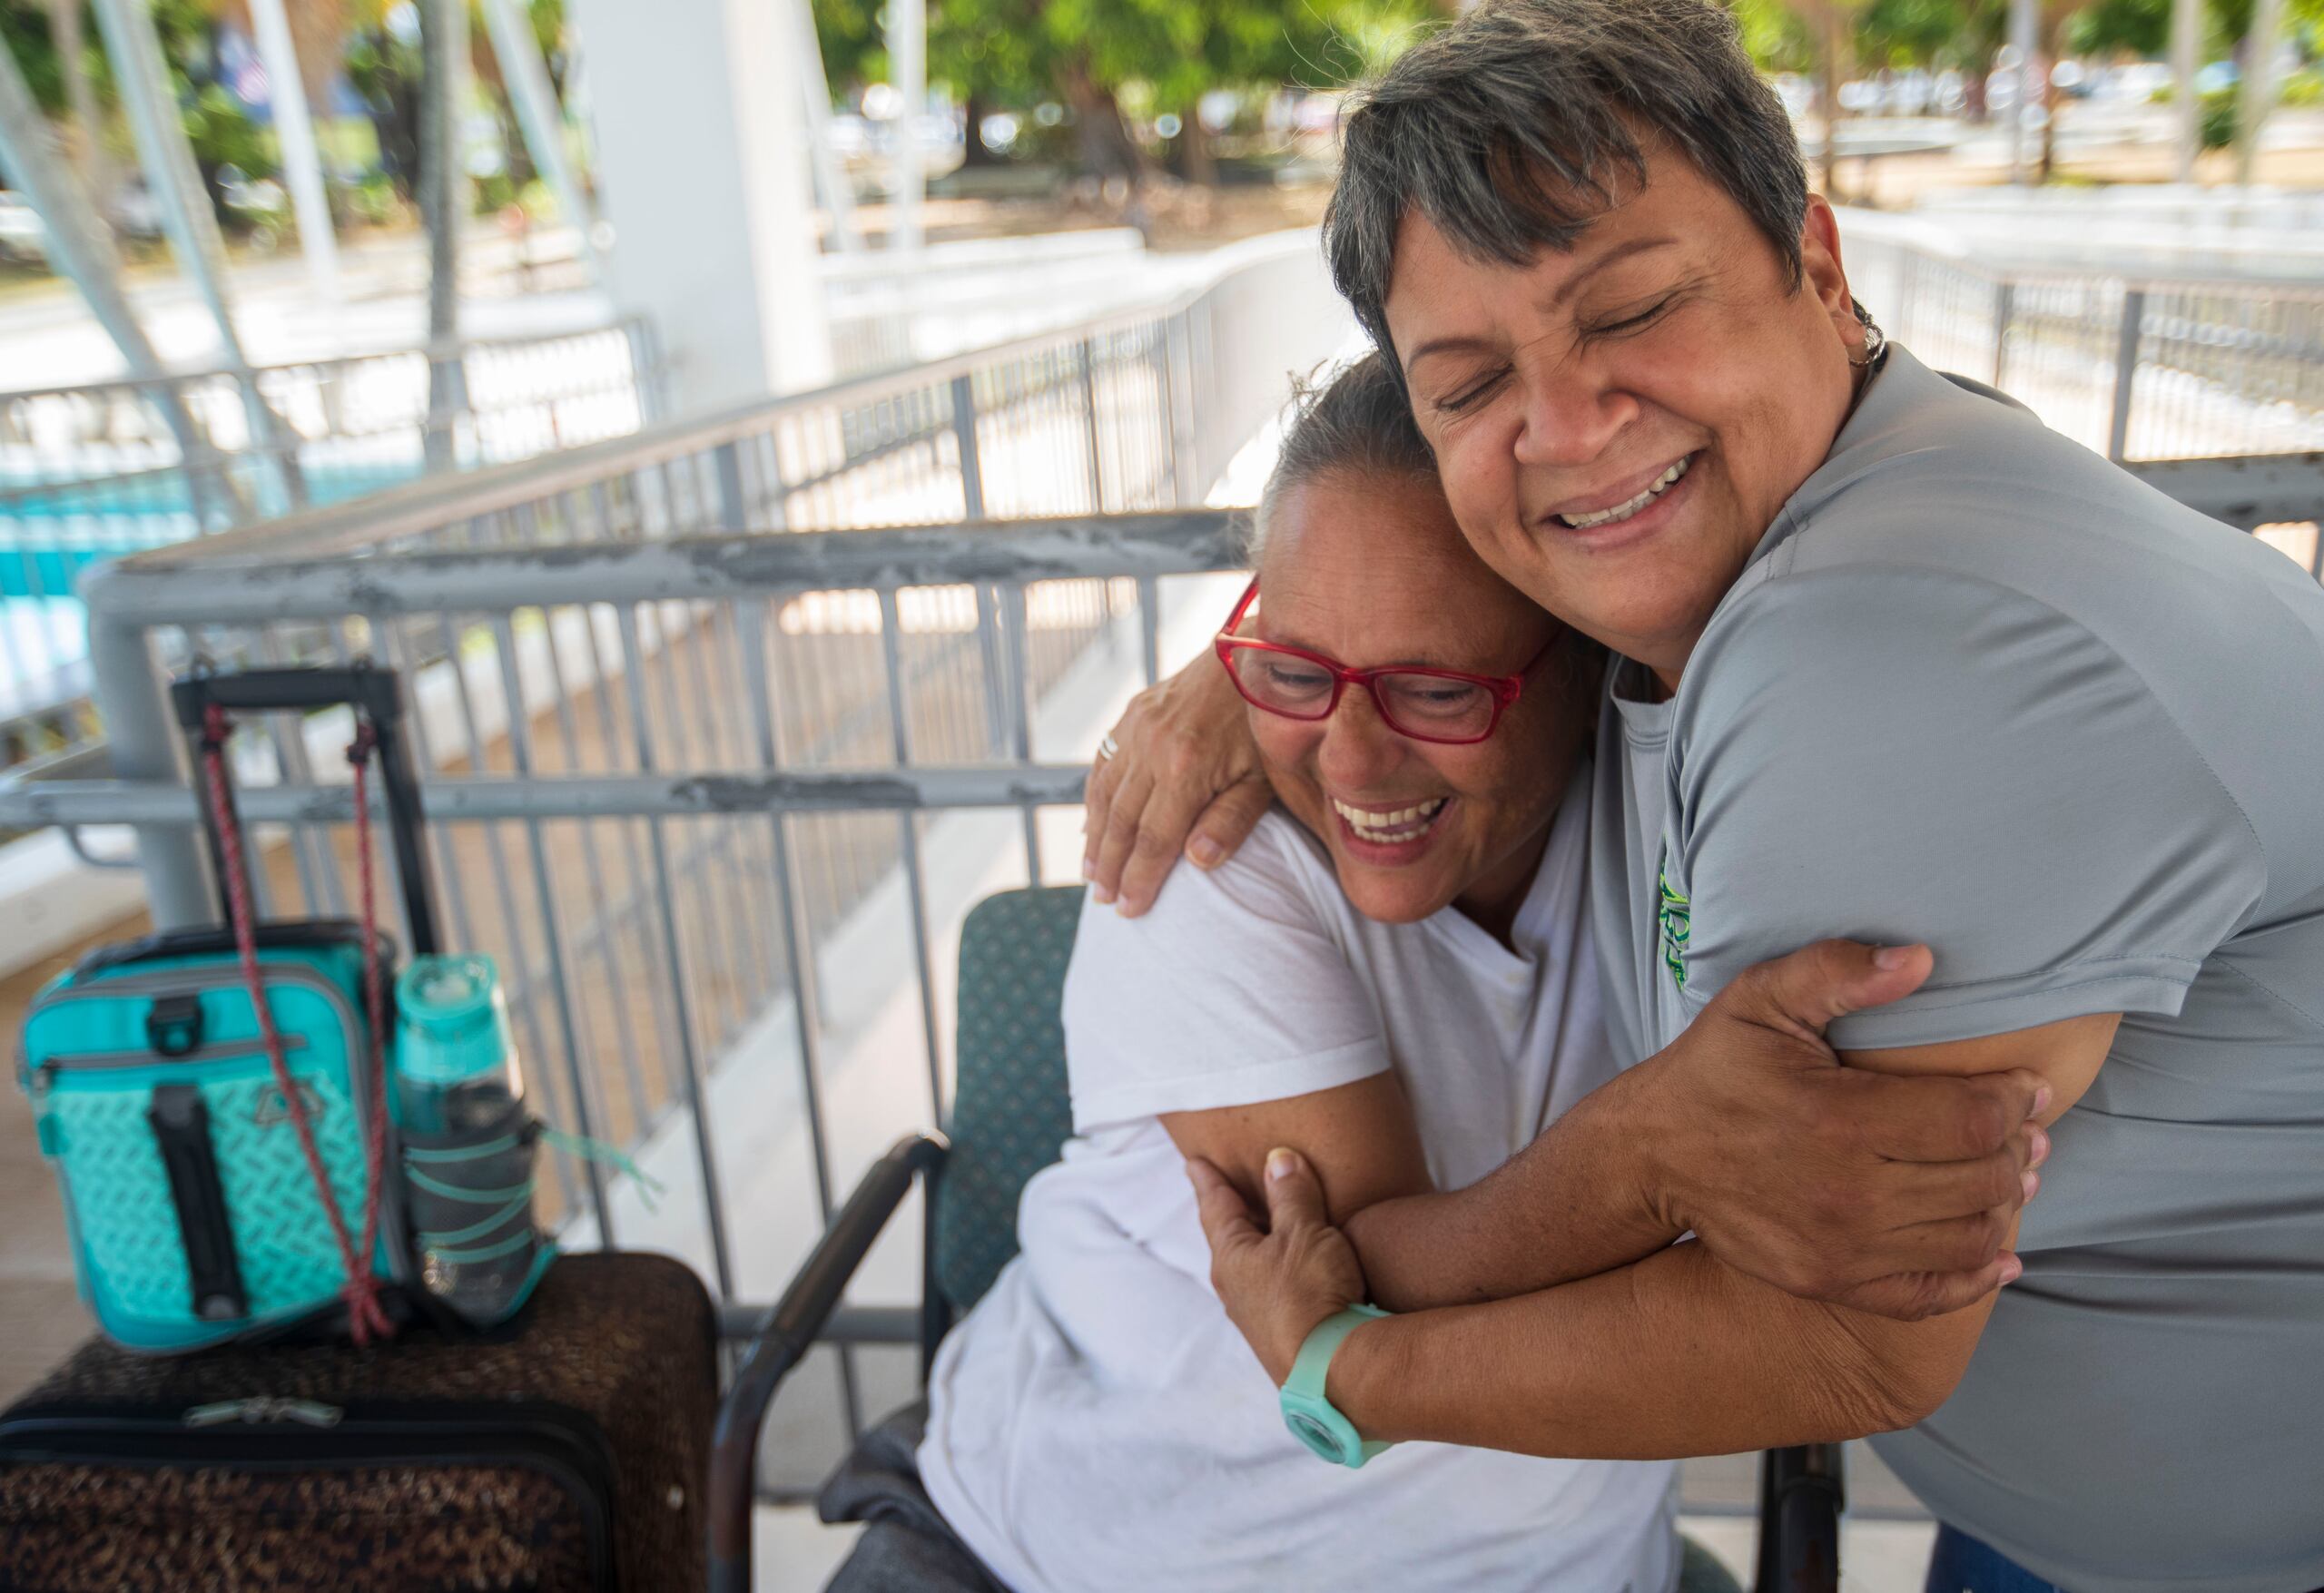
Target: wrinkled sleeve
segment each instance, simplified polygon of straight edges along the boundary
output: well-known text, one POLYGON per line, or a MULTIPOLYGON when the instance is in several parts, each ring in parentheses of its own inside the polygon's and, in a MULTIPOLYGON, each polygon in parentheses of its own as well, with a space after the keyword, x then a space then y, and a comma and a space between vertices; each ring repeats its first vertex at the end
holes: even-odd
POLYGON ((1841 1020, 1831 1036, 1843 1047, 1882 1048, 1977 1037, 2103 1011, 2176 1014, 2203 959, 2250 916, 2264 886, 2264 865, 2250 825, 2189 735, 2104 639, 2034 599, 1953 573, 1857 567, 1772 579, 1719 618, 1689 664, 1672 772, 1675 849, 1689 910, 1685 996, 1697 1008, 1744 968, 1826 936, 1932 946, 1935 973, 1911 998, 1841 1020))
POLYGON ((1063 1018, 1077 1131, 1141 1116, 1255 1104, 1351 1084, 1392 1066, 1377 1009, 1314 897, 1319 888, 1337 889, 1305 868, 1293 850, 1305 843, 1287 818, 1271 813, 1231 860, 1210 872, 1182 867, 1148 913, 1133 920, 1086 901, 1065 986, 1063 1018))

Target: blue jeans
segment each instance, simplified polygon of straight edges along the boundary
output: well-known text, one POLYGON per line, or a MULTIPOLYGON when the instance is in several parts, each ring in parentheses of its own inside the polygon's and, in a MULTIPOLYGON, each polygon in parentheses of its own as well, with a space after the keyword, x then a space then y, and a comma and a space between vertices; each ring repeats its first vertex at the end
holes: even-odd
POLYGON ((1933 1550, 1924 1593, 2064 1593, 2057 1585, 2032 1573, 1987 1545, 1951 1527, 1941 1525, 1933 1550))

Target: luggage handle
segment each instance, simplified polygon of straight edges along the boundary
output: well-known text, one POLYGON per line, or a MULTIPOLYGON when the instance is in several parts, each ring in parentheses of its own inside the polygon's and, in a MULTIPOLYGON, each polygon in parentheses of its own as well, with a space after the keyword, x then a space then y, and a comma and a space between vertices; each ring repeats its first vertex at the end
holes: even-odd
POLYGON ((155 1087, 146 1116, 162 1155, 187 1260, 194 1315, 204 1322, 232 1321, 249 1315, 248 1297, 240 1271, 204 1099, 196 1085, 170 1083, 155 1087))
MULTIPOLYGON (((430 877, 419 837, 422 817, 417 780, 399 729, 404 711, 397 672, 359 658, 350 665, 332 667, 284 667, 219 672, 203 665, 171 683, 173 711, 194 752, 197 769, 212 708, 227 713, 300 711, 348 705, 369 726, 383 787, 389 830, 414 955, 432 955, 442 949, 430 877)), ((222 900, 222 919, 228 916, 227 860, 211 803, 201 803, 205 840, 222 900)))
POLYGON ((213 704, 231 713, 277 711, 301 711, 350 704, 384 732, 401 720, 401 703, 395 673, 359 660, 345 667, 290 666, 220 672, 201 666, 172 685, 173 706, 182 729, 190 735, 199 735, 207 708, 213 704))
MULTIPOLYGON (((289 1073, 285 1046, 266 996, 257 950, 254 898, 244 831, 234 803, 227 749, 232 728, 213 676, 205 669, 172 686, 182 717, 193 725, 194 765, 206 796, 203 811, 226 910, 260 1034, 343 1265, 350 1331, 357 1347, 393 1335, 396 1326, 385 1311, 372 1261, 380 1222, 386 1141, 386 988, 378 933, 368 775, 375 761, 404 775, 402 802, 391 792, 388 805, 396 821, 392 840, 409 870, 403 876, 416 949, 432 952, 437 945, 418 846, 416 791, 388 723, 388 755, 382 755, 382 728, 357 703, 355 735, 346 752, 352 777, 369 1058, 353 1083, 370 1096, 360 1242, 352 1236, 316 1141, 310 1114, 289 1073)), ((263 671, 241 696, 278 702, 283 683, 263 671)), ((310 675, 291 687, 301 702, 332 687, 310 675)), ((379 686, 367 673, 351 676, 367 693, 394 693, 393 677, 379 686)))

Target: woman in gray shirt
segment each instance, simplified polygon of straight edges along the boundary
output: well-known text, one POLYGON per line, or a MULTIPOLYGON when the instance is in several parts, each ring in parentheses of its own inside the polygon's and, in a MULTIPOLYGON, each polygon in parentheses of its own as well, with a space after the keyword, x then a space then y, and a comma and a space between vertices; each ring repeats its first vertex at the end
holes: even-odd
MULTIPOLYGON (((2049 1079, 2055 1149, 2014 1238, 2024 1277, 1966 1309, 1905 1324, 1785 1293, 1722 1264, 1717 1242, 1658 1251, 1610 1273, 1504 1301, 1371 1321, 1346 1335, 1329 1368, 1329 1401, 1367 1440, 1414 1437, 1575 1454, 1576 1411, 1637 1401, 1640 1454, 1898 1431, 1880 1449, 1946 1525, 1931 1588, 2287 1593, 2324 1580, 2324 592, 2280 555, 2163 498, 1992 393, 1936 375, 1882 340, 1849 295, 1832 211, 1807 192, 1789 128, 1718 9, 1695 0, 1492 0, 1403 58, 1352 116, 1327 240, 1339 285, 1402 371, 1465 536, 1503 577, 1619 654, 1600 731, 1592 910, 1619 1046, 1632 1061, 1674 1043, 1747 965, 1825 934, 1929 947, 1934 969, 1912 995, 1833 1024, 1829 1042, 1851 1067, 1909 1075, 2034 1067, 2049 1079)), ((1272 1371, 1358 1288, 1318 1236, 1295 1174, 1264 1239, 1221 1185, 1206 1185, 1222 1295, 1272 1371)), ((1160 741, 1133 714, 1096 783, 1094 875, 1110 888, 1144 814, 1108 807, 1160 741)), ((1203 760, 1216 788, 1241 772, 1224 752, 1203 760)), ((1521 1206, 1521 1179, 1480 1186, 1521 1206)))

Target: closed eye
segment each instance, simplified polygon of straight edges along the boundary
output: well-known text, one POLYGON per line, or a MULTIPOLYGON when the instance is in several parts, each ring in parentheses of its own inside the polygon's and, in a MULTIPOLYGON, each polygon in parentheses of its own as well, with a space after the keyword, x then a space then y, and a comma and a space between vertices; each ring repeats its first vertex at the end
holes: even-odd
POLYGON ((1677 303, 1679 296, 1674 293, 1640 313, 1615 321, 1600 323, 1585 329, 1585 335, 1595 337, 1615 337, 1642 329, 1661 318, 1677 303))
POLYGON ((1472 407, 1487 396, 1508 374, 1504 369, 1493 372, 1472 382, 1452 396, 1432 400, 1433 406, 1442 412, 1456 414, 1472 407))

